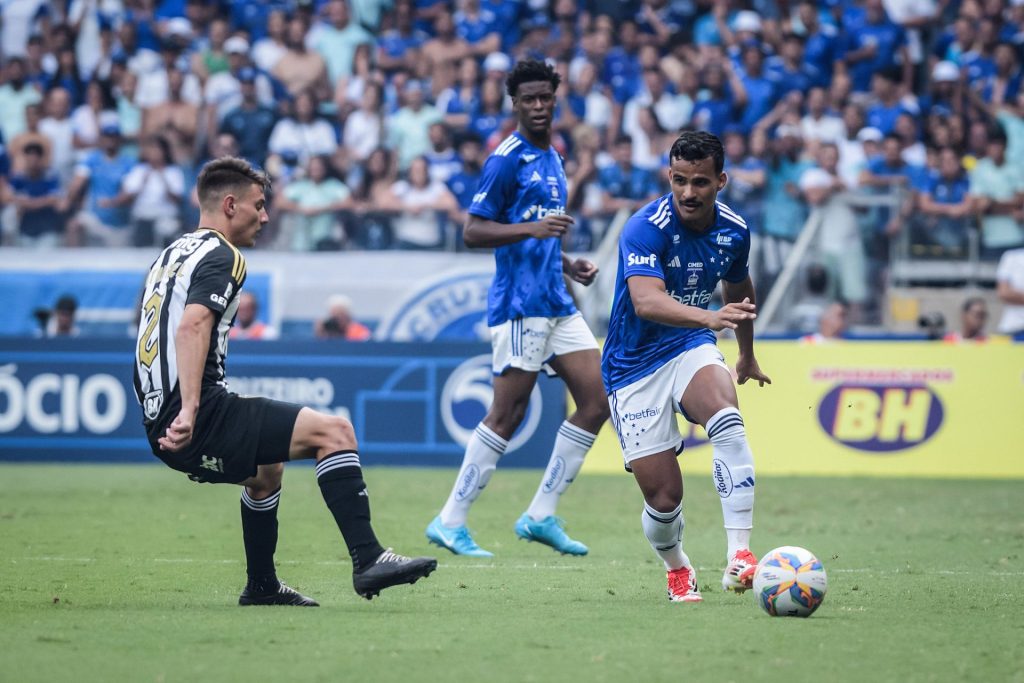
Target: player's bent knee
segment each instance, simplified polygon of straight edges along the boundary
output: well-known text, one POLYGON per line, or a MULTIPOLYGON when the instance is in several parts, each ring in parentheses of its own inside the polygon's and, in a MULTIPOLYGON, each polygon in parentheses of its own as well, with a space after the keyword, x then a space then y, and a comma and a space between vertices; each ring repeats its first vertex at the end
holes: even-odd
POLYGON ((269 496, 281 488, 284 470, 284 463, 273 463, 271 464, 259 465, 256 476, 244 482, 252 498, 260 500, 269 496))
POLYGON ((325 416, 325 427, 323 437, 323 442, 319 447, 330 452, 345 450, 357 450, 357 441, 353 425, 348 419, 340 416, 325 416))
POLYGON ((646 497, 646 503, 659 512, 670 512, 674 510, 681 504, 682 498, 682 491, 661 490, 650 496, 646 497))
POLYGON ((499 411, 492 408, 491 412, 485 418, 484 423, 497 434, 508 440, 522 422, 525 416, 528 405, 528 401, 520 402, 517 401, 499 411))
POLYGON ((590 425, 594 425, 598 428, 610 417, 610 411, 608 403, 605 397, 601 396, 590 399, 585 403, 581 403, 577 408, 577 413, 584 423, 590 425))

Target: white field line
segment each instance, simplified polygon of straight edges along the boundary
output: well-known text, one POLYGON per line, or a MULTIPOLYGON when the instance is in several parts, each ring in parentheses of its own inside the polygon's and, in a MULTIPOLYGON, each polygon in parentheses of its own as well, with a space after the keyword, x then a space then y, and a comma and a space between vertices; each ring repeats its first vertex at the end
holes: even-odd
MULTIPOLYGON (((826 568, 826 572, 830 574, 919 575, 1018 577, 1024 576, 1024 570, 1018 571, 935 570, 931 571, 912 569, 826 568)), ((591 561, 583 561, 578 565, 533 563, 523 564, 477 563, 472 564, 450 563, 439 563, 437 567, 448 569, 510 570, 560 570, 579 571, 593 565, 623 567, 625 563, 619 562, 596 563, 591 561)), ((244 564, 241 559, 162 558, 152 558, 141 562, 151 562, 155 564, 213 564, 236 565, 244 564)), ((8 562, 14 564, 21 562, 87 563, 99 562, 98 558, 50 556, 8 558, 8 562)), ((350 561, 322 561, 276 560, 277 565, 287 565, 350 566, 350 561)), ((720 567, 701 566, 696 569, 702 572, 710 572, 721 571, 720 567)), ((112 557, 110 561, 120 561, 112 557)))

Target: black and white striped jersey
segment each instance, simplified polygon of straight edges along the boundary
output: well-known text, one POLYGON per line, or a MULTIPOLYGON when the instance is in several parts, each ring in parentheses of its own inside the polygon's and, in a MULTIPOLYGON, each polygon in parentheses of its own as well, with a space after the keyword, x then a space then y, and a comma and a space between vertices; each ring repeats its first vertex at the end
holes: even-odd
POLYGON ((226 387, 224 364, 229 332, 239 305, 239 294, 246 277, 246 264, 242 255, 223 235, 213 229, 201 228, 180 238, 163 250, 150 269, 143 294, 135 356, 134 379, 135 392, 144 414, 144 424, 148 427, 169 422, 178 414, 181 402, 179 389, 175 338, 187 304, 201 304, 214 312, 215 320, 202 378, 203 394, 210 386, 226 387))

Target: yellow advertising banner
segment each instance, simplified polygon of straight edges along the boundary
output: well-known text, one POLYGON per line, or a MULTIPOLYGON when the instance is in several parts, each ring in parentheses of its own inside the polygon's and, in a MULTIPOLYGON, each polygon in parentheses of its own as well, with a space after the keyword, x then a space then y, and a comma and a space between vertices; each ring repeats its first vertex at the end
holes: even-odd
MULTIPOLYGON (((1024 346, 996 341, 984 344, 949 344, 938 342, 838 342, 817 344, 772 341, 756 343, 758 362, 774 383, 763 388, 751 383, 736 388, 758 474, 852 475, 996 478, 1024 478, 1024 346)), ((679 419, 686 446, 680 458, 685 471, 710 472, 711 448, 702 429, 679 419)), ((606 424, 584 466, 584 472, 623 472, 622 458, 615 432, 606 424)), ((719 343, 731 367, 737 351, 732 341, 719 343)))

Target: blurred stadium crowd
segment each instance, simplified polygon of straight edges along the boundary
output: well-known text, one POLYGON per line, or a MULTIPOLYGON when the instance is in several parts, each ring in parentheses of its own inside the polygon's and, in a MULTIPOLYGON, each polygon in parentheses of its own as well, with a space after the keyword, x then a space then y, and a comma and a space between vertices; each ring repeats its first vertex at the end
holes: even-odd
POLYGON ((722 197, 755 231, 755 271, 766 284, 778 273, 813 206, 827 212, 819 248, 841 298, 857 306, 885 268, 895 238, 921 258, 966 259, 972 238, 982 259, 1024 244, 1024 94, 1021 65, 1024 42, 1024 0, 328 0, 5 0, 0 7, 0 114, 3 236, 6 244, 53 246, 159 246, 194 225, 198 212, 190 187, 202 163, 215 155, 238 154, 265 167, 274 179, 273 219, 261 246, 292 250, 379 249, 460 249, 460 228, 485 157, 515 126, 503 80, 516 59, 548 59, 562 76, 555 126, 571 189, 567 209, 579 220, 567 248, 593 248, 618 210, 635 208, 666 190, 666 151, 679 129, 699 126, 724 137, 730 181, 722 197), (846 201, 857 195, 888 197, 877 205, 846 201))

